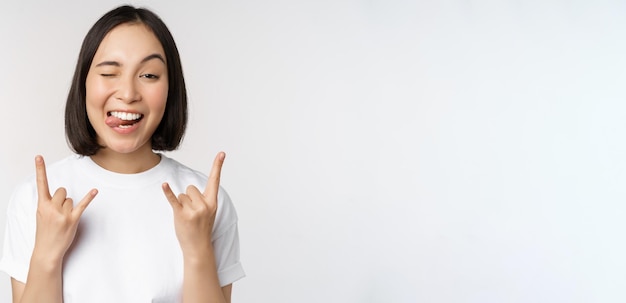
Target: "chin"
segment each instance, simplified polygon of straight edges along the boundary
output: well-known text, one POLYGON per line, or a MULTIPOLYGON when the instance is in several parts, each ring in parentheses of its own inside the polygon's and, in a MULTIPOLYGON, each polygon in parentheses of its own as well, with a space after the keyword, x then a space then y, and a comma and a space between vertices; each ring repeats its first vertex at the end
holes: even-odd
POLYGON ((143 146, 131 145, 109 145, 104 149, 108 151, 108 152, 112 152, 120 154, 129 154, 134 153, 140 151, 144 148, 143 146))

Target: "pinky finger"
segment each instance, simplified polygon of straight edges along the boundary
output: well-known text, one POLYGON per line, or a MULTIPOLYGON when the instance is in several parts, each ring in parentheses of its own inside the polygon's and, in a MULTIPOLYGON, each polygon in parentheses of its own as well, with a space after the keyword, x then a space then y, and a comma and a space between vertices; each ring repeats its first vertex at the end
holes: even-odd
POLYGON ((91 189, 85 196, 74 208, 74 212, 76 213, 77 217, 80 217, 87 207, 91 202, 97 194, 99 192, 95 189, 91 189))
POLYGON ((163 183, 162 185, 162 189, 168 201, 171 205, 174 208, 178 208, 182 206, 180 202, 172 191, 168 183, 163 183))

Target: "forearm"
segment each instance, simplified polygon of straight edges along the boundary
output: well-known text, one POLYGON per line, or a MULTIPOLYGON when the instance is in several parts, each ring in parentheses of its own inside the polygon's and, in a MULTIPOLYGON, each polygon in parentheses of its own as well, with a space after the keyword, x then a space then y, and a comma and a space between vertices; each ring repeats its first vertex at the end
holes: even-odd
POLYGON ((24 303, 36 302, 39 303, 63 303, 62 288, 62 258, 50 258, 43 254, 38 254, 34 253, 31 258, 28 276, 24 291, 19 302, 24 303))
POLYGON ((200 302, 205 303, 209 302, 214 303, 227 303, 219 283, 213 249, 211 247, 199 253, 192 255, 184 256, 184 270, 183 293, 183 303, 193 303, 200 302))

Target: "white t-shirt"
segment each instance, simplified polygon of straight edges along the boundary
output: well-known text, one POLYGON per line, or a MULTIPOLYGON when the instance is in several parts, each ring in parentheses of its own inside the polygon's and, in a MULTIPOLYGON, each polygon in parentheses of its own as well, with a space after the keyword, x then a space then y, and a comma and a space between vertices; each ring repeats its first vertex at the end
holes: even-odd
MULTIPOLYGON (((59 187, 66 188, 68 196, 78 203, 92 187, 98 189, 98 194, 83 213, 74 242, 66 254, 63 265, 63 285, 64 303, 110 302, 180 302, 183 278, 183 265, 182 252, 175 234, 172 209, 161 189, 162 182, 168 182, 175 194, 185 192, 187 185, 194 185, 202 191, 206 185, 207 177, 161 154, 161 162, 150 170, 136 174, 118 174, 101 168, 88 157, 73 155, 46 167, 51 195, 59 187)), ((18 281, 26 282, 31 257, 34 245, 36 225, 37 193, 36 182, 34 175, 16 189, 10 201, 7 212, 7 224, 0 269, 18 281)), ((228 285, 245 276, 240 260, 236 210, 227 194, 221 187, 218 196, 218 207, 212 237, 219 279, 221 286, 228 285)))

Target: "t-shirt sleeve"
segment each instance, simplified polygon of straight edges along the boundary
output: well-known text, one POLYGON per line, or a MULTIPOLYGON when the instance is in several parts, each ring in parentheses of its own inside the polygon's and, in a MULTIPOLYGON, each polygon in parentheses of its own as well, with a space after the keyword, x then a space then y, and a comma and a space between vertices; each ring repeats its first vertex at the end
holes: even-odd
POLYGON ((0 260, 0 270, 6 273, 13 278, 21 282, 26 283, 30 261, 34 245, 36 222, 36 207, 37 201, 34 188, 28 183, 24 183, 15 190, 8 204, 6 226, 3 245, 2 257, 0 260))
POLYGON ((226 191, 221 188, 218 194, 218 209, 215 222, 212 239, 218 274, 221 286, 226 286, 246 276, 240 261, 240 250, 236 211, 226 191))

